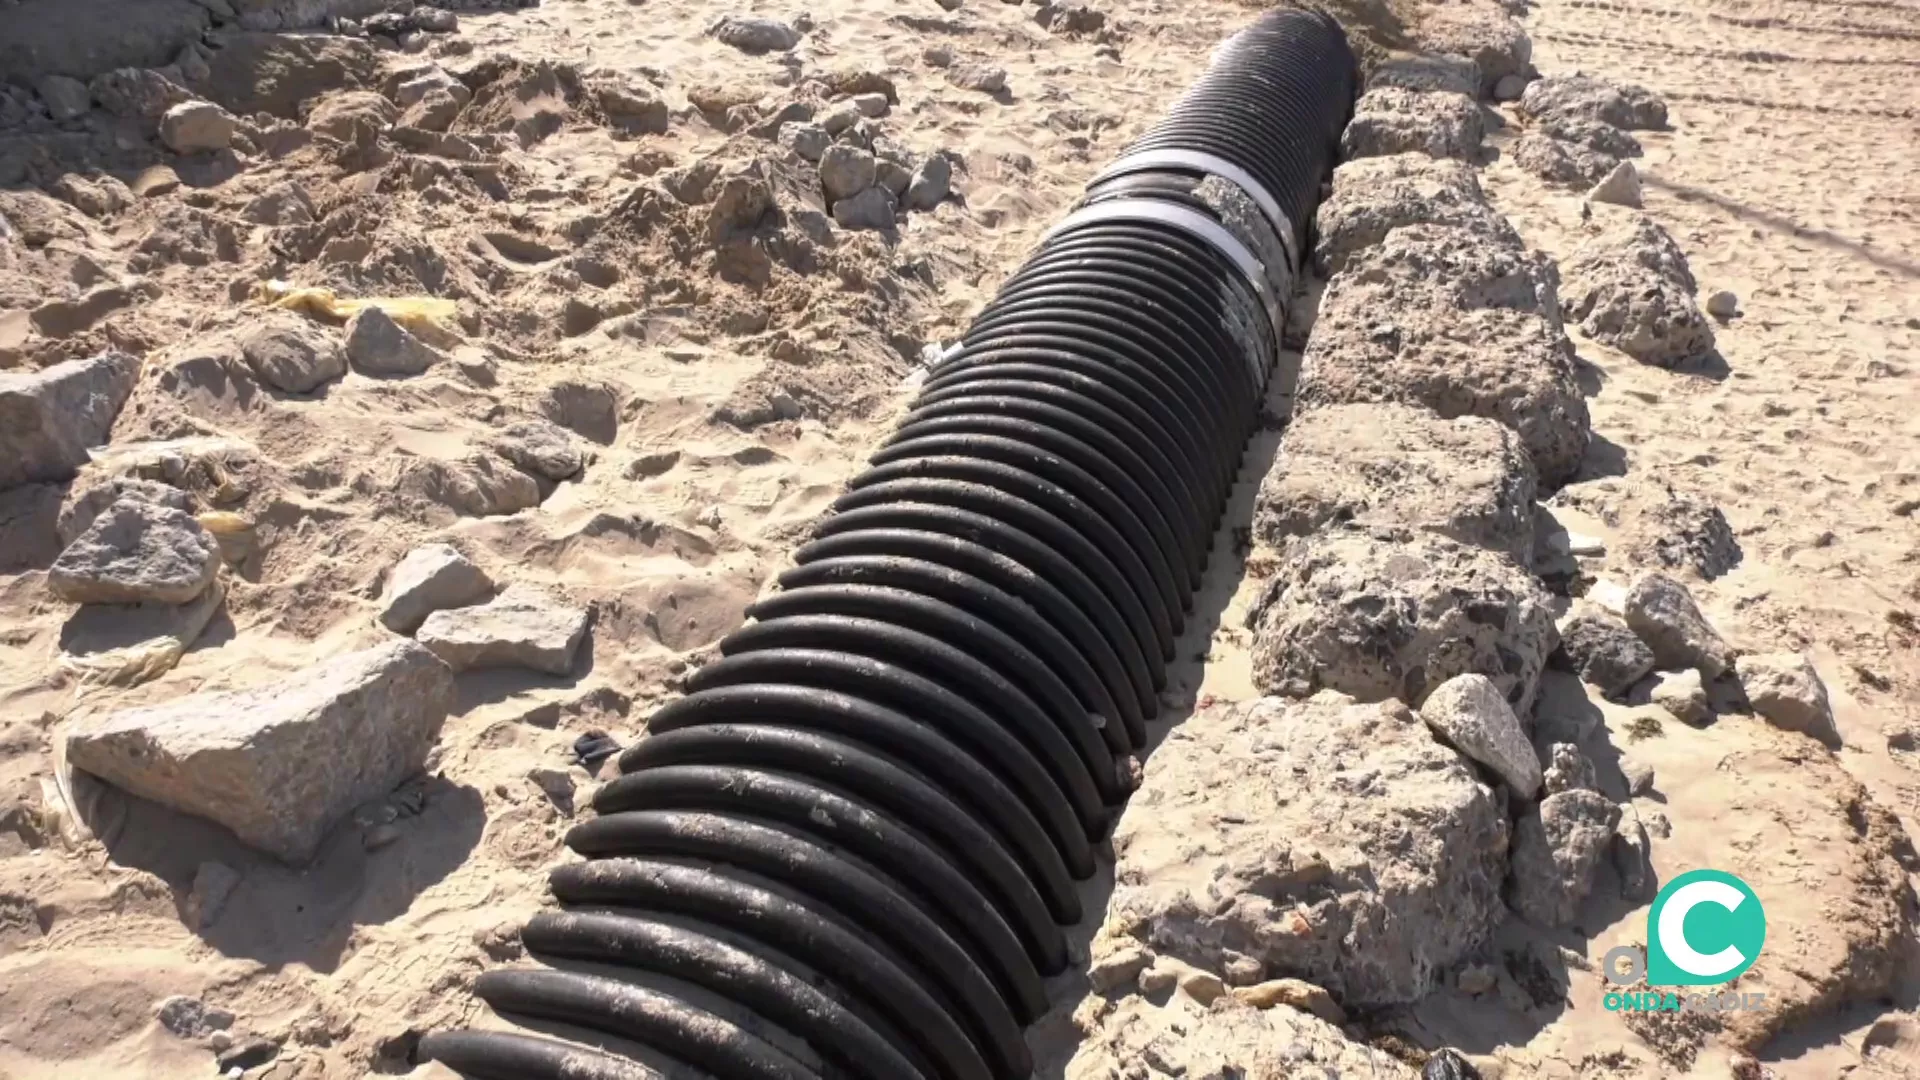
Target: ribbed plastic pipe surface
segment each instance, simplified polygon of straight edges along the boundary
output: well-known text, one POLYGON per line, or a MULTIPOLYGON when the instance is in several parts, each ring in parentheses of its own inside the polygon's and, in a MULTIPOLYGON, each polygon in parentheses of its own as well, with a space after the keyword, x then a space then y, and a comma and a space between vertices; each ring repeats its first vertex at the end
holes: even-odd
POLYGON ((1111 168, 979 315, 957 347, 932 371, 909 415, 795 556, 795 564, 674 702, 659 710, 566 843, 585 860, 553 872, 556 907, 524 927, 528 963, 482 974, 473 991, 524 1034, 477 1030, 426 1035, 420 1053, 477 1080, 661 1077, 689 1067, 724 1080, 1022 1080, 1032 1069, 1023 1029, 1049 1009, 1043 981, 1069 964, 1064 928, 1084 916, 1074 884, 1095 872, 1094 846, 1128 792, 1126 758, 1142 744, 1272 368, 1308 222, 1355 92, 1355 61, 1337 24, 1316 14, 1270 13, 1224 45, 1209 71, 1111 168))

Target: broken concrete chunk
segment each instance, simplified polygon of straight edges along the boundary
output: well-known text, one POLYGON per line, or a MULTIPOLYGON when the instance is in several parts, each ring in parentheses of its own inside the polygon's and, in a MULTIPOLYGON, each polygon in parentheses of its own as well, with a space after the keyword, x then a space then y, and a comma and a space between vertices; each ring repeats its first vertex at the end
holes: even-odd
POLYGON ((1366 92, 1355 105, 1355 113, 1341 137, 1342 157, 1347 160, 1418 151, 1435 158, 1471 160, 1478 155, 1484 133, 1479 107, 1472 98, 1455 93, 1415 91, 1390 87, 1366 92))
POLYGON ((1827 689, 1810 660, 1802 653, 1743 655, 1736 662, 1736 672, 1747 698, 1755 713, 1779 728, 1802 733, 1835 748, 1841 743, 1827 689))
POLYGON ((1710 624, 1685 586, 1665 574, 1650 572, 1637 579, 1628 591, 1624 613, 1628 626, 1650 647, 1659 666, 1671 669, 1696 668, 1707 678, 1716 678, 1733 667, 1735 651, 1710 624))
POLYGON ((1435 225, 1416 225, 1393 230, 1379 245, 1354 253, 1346 269, 1329 284, 1303 358, 1297 393, 1297 412, 1334 404, 1394 402, 1423 406, 1444 418, 1479 416, 1500 421, 1520 435, 1543 485, 1557 486, 1575 475, 1591 435, 1590 418, 1575 375, 1572 349, 1559 325, 1556 277, 1550 261, 1486 241, 1469 230, 1435 225))
POLYGON ((1397 701, 1367 706, 1329 693, 1301 703, 1270 697, 1243 704, 1208 706, 1175 730, 1147 762, 1144 779, 1115 834, 1117 884, 1101 936, 1132 940, 1160 955, 1215 973, 1246 957, 1271 978, 1301 978, 1325 989, 1346 1009, 1411 1002, 1436 988, 1446 972, 1480 946, 1504 914, 1499 896, 1509 829, 1503 801, 1397 701))
POLYGON ((1608 853, 1621 809, 1596 791, 1577 789, 1550 796, 1535 810, 1519 819, 1514 834, 1509 899, 1515 911, 1528 920, 1550 929, 1570 924, 1591 889, 1595 871, 1601 858, 1608 853))
POLYGON ((1380 244, 1394 229, 1420 224, 1450 226, 1475 234, 1481 241, 1519 249, 1524 246, 1513 228, 1488 202, 1478 182, 1476 170, 1462 162, 1436 159, 1416 152, 1352 160, 1335 169, 1331 193, 1316 211, 1315 261, 1325 276, 1343 269, 1354 252, 1380 244))
POLYGON ((1545 660, 1557 644, 1549 597, 1533 576, 1505 557, 1428 534, 1358 529, 1323 532, 1290 544, 1269 588, 1248 619, 1254 629, 1254 683, 1265 692, 1305 696, 1324 686, 1368 701, 1395 698, 1419 705, 1432 689, 1455 676, 1477 672, 1490 678, 1517 714, 1529 710, 1545 660))
POLYGON ((1694 301, 1696 284, 1683 252, 1664 229, 1640 214, 1610 227, 1581 244, 1563 264, 1565 318, 1578 323, 1584 333, 1645 363, 1669 369, 1710 354, 1716 344, 1713 329, 1694 301))
POLYGON ((1466 674, 1445 681, 1430 694, 1418 712, 1424 722, 1461 753, 1495 771, 1520 798, 1531 800, 1542 785, 1542 771, 1522 724, 1493 681, 1480 674, 1466 674))
POLYGON ((1621 619, 1593 604, 1579 600, 1559 624, 1561 650, 1558 656, 1584 681, 1597 687, 1609 698, 1618 698, 1653 670, 1656 662, 1653 652, 1621 619))
POLYGON ((415 637, 456 671, 501 667, 521 667, 556 675, 569 674, 588 623, 588 609, 565 604, 540 588, 515 584, 486 605, 434 612, 420 627, 415 637))
POLYGON ((310 860, 331 827, 359 804, 383 796, 421 767, 455 698, 453 677, 444 663, 415 642, 399 640, 375 648, 344 655, 249 691, 189 695, 161 705, 123 711, 77 727, 67 738, 71 764, 139 796, 223 824, 250 845, 295 865, 310 860))
POLYGON ((1261 484, 1253 513, 1255 537, 1276 546, 1291 537, 1306 536, 1336 522, 1409 527, 1512 556, 1517 562, 1526 558, 1533 545, 1535 478, 1531 460, 1511 429, 1477 416, 1443 420, 1426 410, 1398 404, 1329 406, 1298 415, 1285 433, 1280 457, 1261 484))
POLYGON ((106 442, 113 423, 131 392, 141 363, 125 353, 106 353, 89 358, 68 361, 31 373, 0 372, 0 490, 27 483, 70 480, 89 458, 88 449, 106 442))
POLYGON ((173 508, 124 498, 108 507, 58 557, 48 572, 48 589, 69 602, 111 604, 184 604, 201 595, 213 581, 221 561, 217 541, 193 516, 173 508))
POLYGON ((482 602, 492 595, 494 584, 487 574, 449 544, 424 544, 410 551, 390 572, 383 596, 380 622, 398 633, 413 633, 432 612, 469 606, 482 602))

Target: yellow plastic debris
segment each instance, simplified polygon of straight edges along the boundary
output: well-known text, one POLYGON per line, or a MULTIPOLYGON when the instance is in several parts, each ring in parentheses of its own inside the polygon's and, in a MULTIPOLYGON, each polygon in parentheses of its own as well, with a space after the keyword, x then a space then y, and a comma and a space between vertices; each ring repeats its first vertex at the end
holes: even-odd
POLYGON ((209 511, 196 515, 197 521, 208 531, 217 535, 238 533, 250 530, 254 527, 254 523, 244 515, 223 511, 209 511))
POLYGON ((265 305, 344 321, 368 306, 378 307, 403 326, 414 332, 450 332, 449 324, 457 318, 458 310, 455 300, 434 297, 409 297, 349 299, 339 297, 333 290, 322 287, 298 286, 279 280, 270 280, 254 285, 254 300, 265 305))

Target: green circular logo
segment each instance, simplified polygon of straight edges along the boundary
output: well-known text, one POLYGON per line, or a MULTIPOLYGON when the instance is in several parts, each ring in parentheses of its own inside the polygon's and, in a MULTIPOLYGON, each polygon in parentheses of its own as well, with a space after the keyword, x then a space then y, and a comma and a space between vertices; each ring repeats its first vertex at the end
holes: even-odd
POLYGON ((1726 983, 1748 969, 1757 960, 1766 937, 1766 919, 1761 900, 1747 884, 1735 875, 1715 870, 1697 870, 1675 877, 1660 890, 1648 914, 1648 984, 1654 986, 1700 986, 1726 983))

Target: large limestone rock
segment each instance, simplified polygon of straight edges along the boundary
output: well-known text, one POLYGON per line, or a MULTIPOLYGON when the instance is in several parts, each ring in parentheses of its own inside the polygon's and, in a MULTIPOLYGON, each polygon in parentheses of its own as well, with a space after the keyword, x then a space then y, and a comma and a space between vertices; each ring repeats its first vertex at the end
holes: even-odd
POLYGON ((168 507, 189 514, 195 510, 195 500, 189 492, 162 482, 126 476, 95 476, 77 481, 69 491, 58 518, 58 534, 62 545, 70 544, 88 529, 103 511, 123 499, 168 507))
POLYGON ((1224 996, 1210 1009, 1186 995, 1176 995, 1161 1007, 1136 994, 1112 1004, 1095 999, 1082 1008, 1091 1025, 1064 1074, 1067 1080, 1161 1080, 1165 1078, 1282 1078, 1326 1075, 1384 1080, 1415 1080, 1419 1073, 1384 1051, 1347 1039, 1338 1027, 1307 1012, 1284 1006, 1257 1008, 1224 996))
POLYGON ((1707 678, 1716 678, 1734 666, 1735 652, 1706 618, 1684 585, 1662 573, 1649 572, 1640 577, 1629 589, 1623 614, 1628 625, 1648 645, 1660 667, 1668 669, 1696 669, 1707 678))
POLYGON ((217 540, 191 515, 171 507, 124 498, 108 507, 62 552, 49 570, 47 584, 52 593, 69 602, 112 604, 185 604, 204 592, 213 581, 221 561, 217 540))
POLYGON ((1635 214, 1613 224, 1581 244, 1563 264, 1564 279, 1563 302, 1566 318, 1579 324, 1584 333, 1643 362, 1668 369, 1710 353, 1714 347, 1714 330, 1693 299, 1697 287, 1681 250, 1664 229, 1643 215, 1635 214))
POLYGON ((1423 51, 1467 57, 1479 68, 1481 94, 1489 94, 1500 79, 1510 75, 1526 75, 1531 58, 1531 41, 1518 22, 1496 5, 1474 4, 1443 4, 1422 10, 1417 34, 1423 51))
POLYGON ((1504 913, 1499 897, 1509 833, 1502 800, 1399 702, 1364 705, 1327 693, 1300 703, 1270 697, 1246 704, 1210 706, 1173 731, 1152 757, 1115 835, 1116 886, 1095 955, 1126 941, 1241 983, 1294 976, 1325 988, 1346 1008, 1412 1002, 1432 989, 1444 970, 1480 945, 1504 913))
POLYGON ((380 622, 398 633, 412 633, 434 612, 479 604, 491 596, 495 585, 485 572, 449 544, 433 543, 414 548, 391 571, 383 594, 380 622))
POLYGON ((1571 922, 1592 888, 1594 872, 1609 850, 1621 809, 1596 791, 1577 788, 1549 796, 1533 811, 1518 819, 1513 842, 1510 901, 1520 916, 1545 927, 1559 927, 1571 922))
POLYGON ((1581 143, 1564 140, 1539 132, 1526 132, 1513 142, 1506 154, 1520 169, 1547 182, 1567 188, 1587 189, 1597 184, 1621 164, 1621 158, 1594 149, 1581 143))
POLYGON ((1366 700, 1398 699, 1419 705, 1431 690, 1453 677, 1476 672, 1490 678, 1517 713, 1525 714, 1532 703, 1541 669, 1558 643, 1548 596, 1532 575, 1503 556, 1428 534, 1382 529, 1327 531, 1290 545, 1265 595, 1252 613, 1254 681, 1264 692, 1303 695, 1325 687, 1366 700))
POLYGON ((1736 662, 1736 672, 1747 698, 1755 713, 1777 727, 1805 734, 1831 746, 1837 746, 1841 743, 1827 689, 1810 660, 1804 654, 1782 653, 1740 656, 1736 662))
POLYGON ((1377 245, 1394 229, 1420 224, 1450 226, 1472 232, 1484 243, 1495 243, 1518 249, 1523 246, 1512 226, 1488 202, 1478 182, 1476 170, 1458 161, 1435 159, 1419 152, 1351 160, 1335 169, 1331 194, 1318 209, 1314 258, 1324 277, 1343 269, 1354 252, 1377 245))
POLYGON ((1546 76, 1529 84, 1514 107, 1522 117, 1532 120, 1560 117, 1582 118, 1624 129, 1661 129, 1667 126, 1666 104, 1646 88, 1631 84, 1619 84, 1575 72, 1570 74, 1546 76))
POLYGON ((399 782, 420 769, 454 699, 453 675, 432 653, 410 640, 345 655, 245 692, 191 695, 157 706, 127 710, 75 728, 67 738, 70 763, 135 794, 224 825, 246 843, 294 864, 309 860, 331 827, 360 803, 388 794, 399 782))
POLYGON ((1480 72, 1474 62, 1466 57, 1437 54, 1422 54, 1391 59, 1376 66, 1367 80, 1366 87, 1368 91, 1390 87, 1423 92, 1441 91, 1474 97, 1480 93, 1480 72))
POLYGON ((307 394, 347 372, 347 358, 339 343, 325 330, 301 316, 287 312, 274 312, 241 335, 238 341, 242 356, 259 380, 286 393, 307 394))
POLYGON ((1587 601, 1576 601, 1559 625, 1560 651, 1555 656, 1586 682, 1600 689, 1608 698, 1618 698, 1653 670, 1656 661, 1652 651, 1622 619, 1587 601))
POLYGON ((1589 414, 1575 377, 1571 348, 1558 324, 1556 287, 1550 262, 1491 244, 1465 229, 1418 225, 1394 230, 1381 244, 1359 253, 1329 285, 1304 356, 1297 394, 1299 412, 1338 403, 1398 402, 1422 406, 1446 418, 1477 416, 1497 420, 1519 433, 1542 483, 1555 487, 1575 475, 1591 434, 1589 414))
POLYGON ((0 372, 0 490, 27 483, 64 481, 72 478, 89 457, 87 449, 105 443, 114 421, 131 393, 141 364, 134 358, 124 353, 106 353, 91 358, 67 361, 32 373, 0 372))
POLYGON ((1390 405, 1333 405, 1298 416, 1286 432, 1279 460, 1263 481, 1255 502, 1255 537, 1275 546, 1289 537, 1304 536, 1337 522, 1414 528, 1525 560, 1532 549, 1536 481, 1531 461, 1512 431, 1493 421, 1468 416, 1446 421, 1416 406, 1390 405))
POLYGON ((415 637, 457 671, 498 667, 521 667, 556 675, 569 675, 581 640, 587 631, 588 610, 566 604, 541 589, 516 584, 485 605, 433 612, 420 627, 415 637))
POLYGON ((1356 104, 1355 113, 1341 137, 1342 157, 1348 160, 1415 152, 1438 158, 1471 160, 1479 153, 1484 131, 1481 115, 1473 99, 1459 94, 1440 92, 1422 92, 1390 87, 1367 92, 1356 104))
POLYGON ((1544 780, 1538 759, 1522 725, 1495 684, 1483 675, 1469 674, 1452 678, 1435 689, 1421 706, 1420 717, 1449 744, 1468 757, 1492 769, 1522 799, 1532 799, 1544 780))

